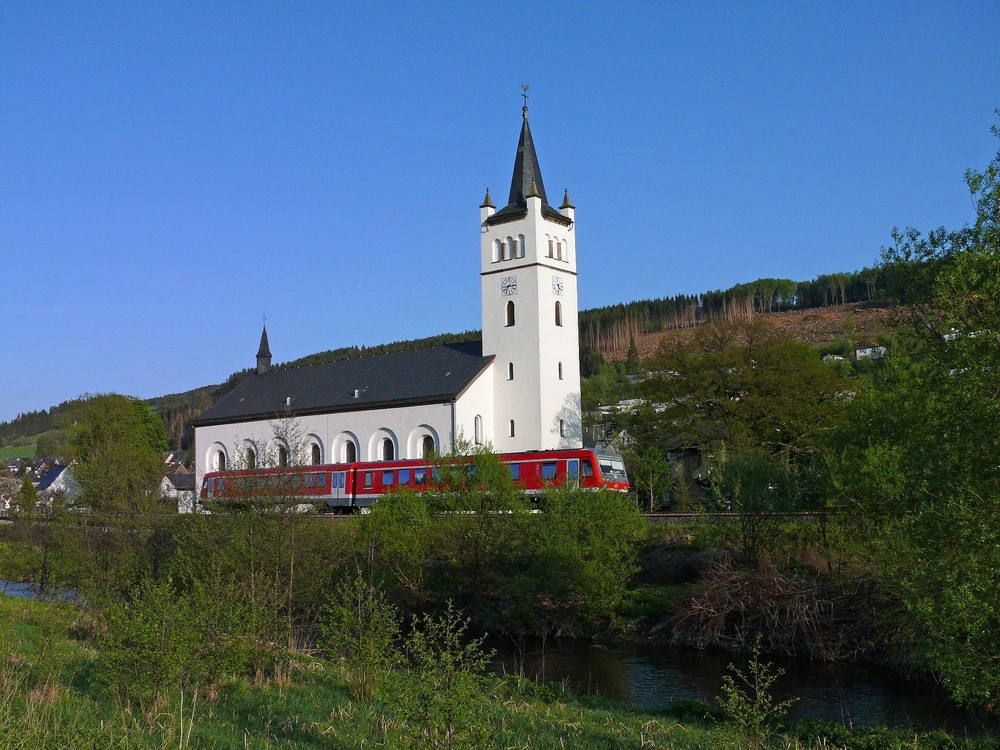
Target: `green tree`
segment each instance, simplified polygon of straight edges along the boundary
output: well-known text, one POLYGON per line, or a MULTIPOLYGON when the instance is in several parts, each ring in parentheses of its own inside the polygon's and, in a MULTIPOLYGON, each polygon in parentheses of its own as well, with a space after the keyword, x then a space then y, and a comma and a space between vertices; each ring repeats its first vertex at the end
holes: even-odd
POLYGON ((657 509, 663 496, 671 489, 672 468, 669 460, 660 447, 654 444, 647 443, 631 446, 625 451, 623 457, 627 464, 629 477, 633 486, 643 494, 648 511, 652 513, 657 509))
POLYGON ((720 444, 735 450, 757 447, 786 457, 816 453, 822 437, 841 421, 843 410, 843 380, 823 363, 812 348, 783 338, 768 323, 716 321, 699 329, 690 342, 676 342, 661 350, 652 366, 663 374, 642 383, 641 392, 647 403, 635 418, 637 433, 652 431, 666 445, 700 448, 720 444))
POLYGON ((75 475, 82 488, 81 502, 96 510, 115 512, 126 512, 149 506, 155 495, 155 490, 165 471, 163 452, 168 448, 162 420, 142 400, 116 394, 102 394, 87 399, 80 407, 73 430, 73 439, 77 460, 75 475))
POLYGON ((37 489, 27 476, 23 480, 19 489, 15 497, 17 505, 20 511, 25 512, 29 512, 33 510, 38 498, 37 489))
POLYGON ((845 502, 871 521, 871 543, 885 589, 897 606, 890 613, 889 624, 917 661, 937 672, 954 697, 970 703, 1000 703, 1000 662, 995 645, 1000 641, 1000 591, 995 584, 995 572, 1000 564, 1000 470, 996 458, 1000 453, 1000 398, 996 386, 1000 355, 996 332, 1000 331, 1000 151, 983 172, 968 171, 966 177, 976 210, 976 223, 954 231, 936 230, 925 237, 913 230, 894 233, 894 245, 883 253, 883 267, 910 286, 896 289, 897 297, 912 302, 913 333, 894 348, 871 388, 853 401, 850 418, 838 435, 832 457, 833 474, 845 502))
POLYGON ((719 525, 720 539, 737 553, 745 565, 755 568, 759 567, 767 552, 773 549, 779 535, 784 513, 796 506, 797 495, 794 477, 785 466, 763 452, 759 451, 728 456, 713 475, 712 491, 719 505, 736 514, 736 523, 724 522, 719 525))

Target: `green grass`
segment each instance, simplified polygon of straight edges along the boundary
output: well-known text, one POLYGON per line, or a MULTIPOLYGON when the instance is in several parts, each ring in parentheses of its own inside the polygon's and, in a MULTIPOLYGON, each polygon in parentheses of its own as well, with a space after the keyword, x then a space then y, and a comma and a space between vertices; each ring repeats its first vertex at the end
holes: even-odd
POLYGON ((15 458, 35 458, 37 442, 24 442, 20 441, 11 445, 0 447, 0 461, 15 458))
MULTIPOLYGON (((540 685, 511 677, 483 679, 463 713, 456 735, 449 742, 432 723, 422 723, 414 709, 414 677, 407 671, 398 672, 375 701, 361 703, 351 700, 338 664, 302 655, 286 673, 261 681, 238 680, 220 686, 213 696, 199 695, 192 714, 193 695, 176 690, 152 717, 135 716, 121 710, 109 696, 101 679, 100 654, 91 638, 97 625, 94 615, 69 606, 0 598, 0 748, 136 748, 248 748, 268 750, 453 747, 458 748, 614 749, 675 748, 682 750, 736 747, 727 727, 709 707, 688 705, 660 715, 641 714, 598 699, 577 698, 552 685, 540 685)), ((860 749, 998 748, 988 741, 969 743, 935 734, 915 737, 881 729, 856 732, 815 724, 775 739, 772 747, 807 750, 860 749)))

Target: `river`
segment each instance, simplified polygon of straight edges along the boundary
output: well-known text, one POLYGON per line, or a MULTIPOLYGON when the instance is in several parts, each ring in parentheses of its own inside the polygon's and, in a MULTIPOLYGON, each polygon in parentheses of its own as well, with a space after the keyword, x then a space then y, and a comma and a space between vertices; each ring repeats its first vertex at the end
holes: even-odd
MULTIPOLYGON (((742 667, 741 660, 731 654, 649 645, 598 646, 581 643, 563 643, 529 651, 523 657, 514 649, 499 644, 493 666, 498 673, 515 674, 548 682, 565 682, 568 688, 578 693, 602 695, 644 712, 658 713, 682 698, 710 701, 721 693, 722 680, 731 661, 742 667)), ((960 709, 936 685, 923 680, 910 680, 888 668, 848 664, 827 664, 801 659, 767 659, 785 671, 773 688, 776 699, 798 698, 789 714, 792 718, 815 717, 851 727, 884 726, 922 730, 944 729, 956 736, 1000 736, 1000 719, 960 709)))

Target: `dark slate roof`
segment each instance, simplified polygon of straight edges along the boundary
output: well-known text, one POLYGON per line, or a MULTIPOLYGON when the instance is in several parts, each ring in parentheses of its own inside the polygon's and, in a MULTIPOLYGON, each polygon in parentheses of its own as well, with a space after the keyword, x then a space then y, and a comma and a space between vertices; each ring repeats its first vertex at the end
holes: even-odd
POLYGON ((450 402, 459 396, 491 362, 493 357, 483 357, 481 341, 378 355, 294 368, 279 368, 248 377, 195 420, 194 425, 199 426, 322 413, 358 411, 401 406, 450 402), (290 406, 285 405, 290 396, 290 406))
POLYGON ((523 120, 511 182, 508 204, 485 220, 488 225, 500 224, 521 218, 527 214, 527 197, 534 192, 542 199, 542 215, 566 226, 572 221, 548 204, 543 181, 528 122, 528 114, 527 107, 523 107, 523 120))

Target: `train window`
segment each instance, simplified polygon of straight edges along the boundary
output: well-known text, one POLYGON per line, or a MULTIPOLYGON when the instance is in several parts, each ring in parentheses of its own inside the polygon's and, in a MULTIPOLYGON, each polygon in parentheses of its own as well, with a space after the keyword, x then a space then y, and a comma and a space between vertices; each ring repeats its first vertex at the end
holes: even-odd
POLYGON ((301 483, 301 479, 299 475, 294 475, 291 479, 291 484, 292 488, 297 489, 301 483))
POLYGON ((277 477, 273 475, 272 475, 268 477, 268 487, 271 488, 275 488, 277 485, 277 477))
POLYGON ((593 464, 589 460, 585 460, 582 465, 583 471, 583 476, 586 478, 592 478, 594 475, 594 471, 593 464))
POLYGON ((280 486, 283 488, 287 488, 290 482, 290 478, 287 474, 280 477, 280 486))
POLYGON ((438 468, 432 468, 432 477, 435 483, 439 483, 441 480, 441 470, 438 468))
POLYGON ((382 471, 382 482, 383 486, 391 486, 394 482, 394 478, 393 473, 390 469, 389 471, 382 471))
POLYGON ((411 473, 409 469, 403 469, 399 471, 399 484, 410 484, 410 474, 411 473))
POLYGON ((314 482, 314 478, 311 473, 307 473, 304 477, 305 487, 309 488, 313 487, 314 482))
POLYGON ((214 479, 206 479, 204 483, 207 492, 210 497, 213 492, 214 483, 214 479))
POLYGON ((316 487, 326 487, 327 483, 327 475, 324 473, 317 474, 317 478, 316 487))
POLYGON ((515 463, 513 464, 508 464, 508 469, 509 475, 511 480, 518 481, 520 477, 520 464, 515 463))
POLYGON ((576 458, 568 461, 567 468, 567 475, 571 478, 575 478, 579 476, 579 462, 576 458))
POLYGON ((414 483, 418 485, 425 485, 427 481, 427 473, 426 469, 421 468, 414 470, 414 483))
POLYGON ((541 475, 543 480, 552 480, 556 478, 557 470, 557 464, 554 462, 542 462, 541 475))
POLYGON ((258 489, 264 489, 266 482, 266 478, 264 477, 259 477, 257 480, 256 485, 258 489))
POLYGON ((365 472, 364 479, 364 487, 371 487, 373 479, 372 472, 365 472))

